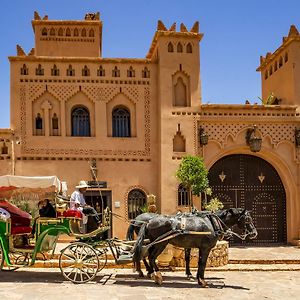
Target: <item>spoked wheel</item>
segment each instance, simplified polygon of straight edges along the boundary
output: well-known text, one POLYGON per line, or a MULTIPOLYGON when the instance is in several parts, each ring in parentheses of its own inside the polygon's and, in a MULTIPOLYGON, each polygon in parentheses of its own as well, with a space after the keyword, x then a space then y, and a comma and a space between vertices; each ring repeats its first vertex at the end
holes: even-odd
POLYGON ((20 267, 25 266, 29 264, 29 256, 26 252, 26 254, 20 253, 9 253, 9 259, 10 261, 14 266, 7 266, 6 262, 4 261, 3 260, 2 271, 14 271, 20 267), (20 265, 18 266, 15 265, 20 265))
POLYGON ((89 281, 95 278, 100 267, 98 258, 97 253, 94 248, 87 244, 81 242, 77 242, 71 244, 62 251, 59 260, 59 266, 61 271, 63 275, 66 279, 75 283, 84 283, 89 281))

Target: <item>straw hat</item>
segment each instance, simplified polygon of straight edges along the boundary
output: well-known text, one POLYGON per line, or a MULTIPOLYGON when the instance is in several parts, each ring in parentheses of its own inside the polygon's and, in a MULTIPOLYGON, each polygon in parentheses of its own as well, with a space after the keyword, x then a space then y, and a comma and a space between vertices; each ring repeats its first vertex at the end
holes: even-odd
POLYGON ((88 188, 89 187, 87 183, 85 182, 87 181, 81 181, 80 180, 79 185, 76 186, 77 189, 88 188))

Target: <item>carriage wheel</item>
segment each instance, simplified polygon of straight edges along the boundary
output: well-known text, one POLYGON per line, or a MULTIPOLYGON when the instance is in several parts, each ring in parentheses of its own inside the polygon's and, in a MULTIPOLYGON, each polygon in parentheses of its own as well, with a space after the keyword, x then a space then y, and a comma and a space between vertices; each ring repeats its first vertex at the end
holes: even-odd
POLYGON ((87 244, 80 242, 75 242, 70 245, 62 250, 59 260, 59 266, 61 271, 63 275, 66 279, 75 283, 84 283, 89 281, 95 278, 99 269, 99 260, 96 252, 94 248, 87 244))
MULTIPOLYGON (((9 259, 12 265, 20 265, 20 267, 30 264, 29 263, 29 259, 28 254, 18 253, 9 253, 9 259)), ((4 256, 3 258, 2 271, 14 271, 19 268, 18 266, 7 266, 5 261, 4 260, 4 256)), ((1 261, 1 257, 0 259, 1 261)))

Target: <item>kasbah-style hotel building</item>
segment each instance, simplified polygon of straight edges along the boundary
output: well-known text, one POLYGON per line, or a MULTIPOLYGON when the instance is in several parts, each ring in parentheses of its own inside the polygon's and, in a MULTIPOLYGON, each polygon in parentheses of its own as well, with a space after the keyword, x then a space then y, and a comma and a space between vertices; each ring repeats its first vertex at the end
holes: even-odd
MULTIPOLYGON (((175 23, 168 29, 159 21, 146 58, 102 58, 102 23, 98 13, 85 15, 84 20, 58 21, 42 17, 35 13, 32 22, 35 39, 35 46, 27 55, 21 46, 17 46, 17 55, 9 57, 11 72, 11 123, 9 129, 0 129, 0 175, 9 174, 32 176, 55 175, 67 182, 70 194, 80 180, 92 181, 92 187, 86 192, 86 201, 92 204, 99 202, 99 188, 94 181, 100 181, 104 204, 110 206, 113 212, 124 218, 113 219, 113 235, 123 238, 128 224, 125 220, 132 219, 145 203, 147 194, 156 194, 159 212, 171 214, 179 210, 184 210, 189 201, 186 190, 180 185, 174 175, 183 157, 188 154, 202 156, 209 171, 209 180, 215 195, 228 207, 244 207, 251 210, 259 234, 253 245, 296 244, 300 238, 300 139, 300 36, 295 26, 291 26, 289 33, 277 50, 261 58, 257 71, 261 72, 263 100, 274 92, 273 105, 229 104, 202 104, 200 74, 200 52, 199 43, 203 37, 197 21, 190 30, 183 23, 177 30, 175 23), (92 176, 91 167, 96 171, 97 176, 92 176)), ((196 206, 200 207, 200 199, 194 199, 196 206)))

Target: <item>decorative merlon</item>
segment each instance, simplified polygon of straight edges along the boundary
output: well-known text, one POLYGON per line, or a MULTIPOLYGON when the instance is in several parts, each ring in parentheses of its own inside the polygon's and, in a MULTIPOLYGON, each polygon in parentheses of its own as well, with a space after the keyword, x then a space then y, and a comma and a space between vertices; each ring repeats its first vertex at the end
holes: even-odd
POLYGON ((176 32, 176 22, 174 22, 171 26, 169 30, 169 31, 173 31, 176 32))
POLYGON ((180 31, 183 32, 188 32, 187 28, 182 22, 180 25, 180 31))
POLYGON ((292 37, 299 36, 299 33, 295 25, 291 25, 290 28, 289 32, 288 37, 292 37))
POLYGON ((32 48, 28 54, 28 56, 34 56, 35 52, 35 48, 32 48))
POLYGON ((17 51, 17 56, 26 56, 25 52, 24 51, 20 45, 16 45, 17 51))
POLYGON ((195 33, 199 33, 199 23, 200 22, 196 21, 190 31, 190 32, 195 33))
POLYGON ((34 11, 34 20, 41 20, 41 18, 38 12, 36 11, 34 11))
POLYGON ((167 31, 167 29, 164 24, 161 20, 158 20, 157 29, 157 30, 162 31, 167 31))

